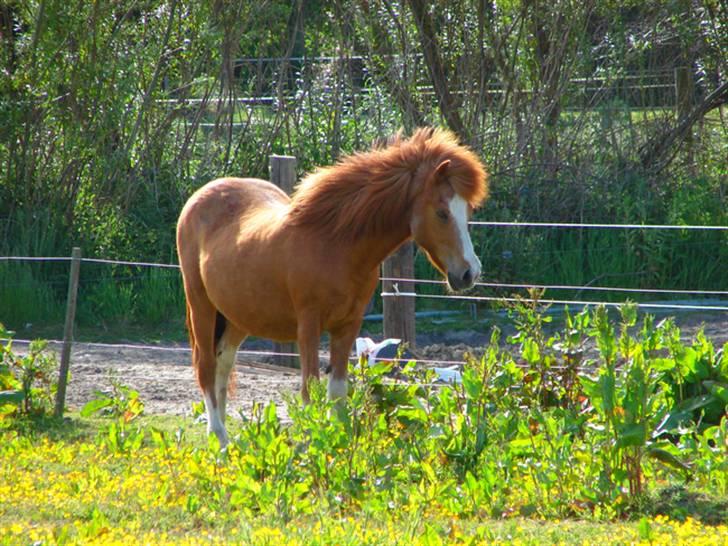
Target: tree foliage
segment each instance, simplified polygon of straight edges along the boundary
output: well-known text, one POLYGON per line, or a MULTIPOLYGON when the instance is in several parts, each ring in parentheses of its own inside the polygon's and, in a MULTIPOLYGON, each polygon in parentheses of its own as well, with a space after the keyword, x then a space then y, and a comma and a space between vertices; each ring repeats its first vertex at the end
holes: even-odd
MULTIPOLYGON (((103 256, 168 258, 172 253, 174 220, 187 195, 205 181, 227 173, 265 176, 270 152, 285 152, 298 156, 302 169, 332 161, 342 152, 365 147, 374 137, 428 123, 447 125, 484 156, 495 176, 494 207, 505 217, 530 215, 549 220, 630 215, 634 210, 603 206, 602 192, 619 203, 623 186, 645 179, 656 205, 634 221, 668 220, 672 200, 686 180, 701 180, 720 195, 709 221, 725 221, 725 186, 716 170, 727 145, 721 107, 726 102, 724 5, 716 1, 632 2, 509 0, 440 2, 363 0, 337 0, 333 2, 218 0, 214 2, 7 0, 0 2, 0 228, 3 250, 56 251, 74 241, 103 256), (41 248, 30 248, 23 234, 40 230, 50 234, 41 248), (686 91, 676 98, 674 69, 687 66, 686 91)), ((625 189, 635 199, 635 187, 625 189)))

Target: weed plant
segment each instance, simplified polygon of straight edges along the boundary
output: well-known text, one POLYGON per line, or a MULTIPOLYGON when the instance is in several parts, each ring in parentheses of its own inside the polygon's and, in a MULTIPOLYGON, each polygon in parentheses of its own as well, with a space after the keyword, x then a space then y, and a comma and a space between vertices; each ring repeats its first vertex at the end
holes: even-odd
MULTIPOLYGON (((64 442, 5 421, 1 422, 0 464, 6 477, 0 488, 9 508, 0 510, 0 536, 29 538, 32 533, 56 544, 96 543, 120 536, 143 542, 152 529, 161 543, 183 541, 201 530, 227 530, 225 537, 252 543, 339 543, 398 544, 403 542, 428 544, 521 541, 530 520, 575 518, 595 523, 634 518, 634 526, 583 539, 612 544, 644 540, 659 544, 711 544, 726 539, 727 462, 724 451, 728 437, 725 348, 716 352, 704 335, 684 347, 673 323, 646 318, 638 325, 634 306, 624 306, 616 323, 602 308, 566 316, 562 332, 545 335, 543 310, 528 302, 514 309, 518 332, 504 345, 496 328, 487 349, 464 364, 461 384, 437 384, 432 372, 409 363, 399 366, 394 380, 394 362, 351 366, 352 391, 346 402, 327 403, 324 384, 313 384, 312 403, 304 406, 293 395, 287 400, 289 421, 281 422, 275 404, 258 405, 231 426, 232 443, 222 451, 213 434, 204 442, 196 425, 156 426, 139 416, 142 406, 137 394, 122 385, 89 403, 82 415, 105 409, 112 411, 93 440, 64 442), (714 403, 722 410, 712 416, 708 410, 714 403), (43 481, 32 473, 43 467, 43 481), (669 499, 684 499, 679 507, 669 499)), ((573 541, 564 533, 541 522, 541 534, 525 542, 573 541)))
POLYGON ((17 416, 42 416, 49 413, 54 401, 57 385, 56 376, 58 365, 57 359, 54 353, 46 351, 47 343, 42 340, 35 340, 30 344, 27 354, 23 356, 17 355, 12 346, 12 332, 7 331, 0 322, 0 419, 17 416))
MULTIPOLYGON (((231 446, 219 456, 211 437, 212 451, 193 451, 192 458, 201 466, 214 463, 225 478, 210 479, 206 486, 215 495, 200 496, 191 504, 201 507, 215 497, 214 511, 242 510, 246 514, 275 513, 286 519, 315 511, 322 505, 333 511, 361 510, 373 514, 392 506, 420 512, 425 520, 431 512, 473 517, 516 514, 550 517, 618 517, 639 513, 649 488, 668 483, 695 483, 718 495, 727 495, 725 447, 728 436, 725 413, 728 397, 725 392, 697 379, 668 348, 676 337, 675 326, 668 320, 656 326, 649 316, 637 330, 635 306, 624 306, 618 326, 610 321, 604 308, 566 318, 567 330, 549 338, 540 329, 542 317, 536 309, 520 310, 519 334, 510 340, 518 350, 503 350, 497 329, 485 354, 466 363, 461 384, 433 386, 433 375, 410 364, 402 368, 399 381, 388 380, 391 364, 352 367, 353 390, 346 404, 327 404, 323 387, 314 390, 313 403, 305 406, 289 400, 290 425, 282 425, 274 405, 257 408, 244 419, 231 446), (689 399, 676 400, 669 386, 676 381, 689 381, 703 393, 689 399), (705 408, 716 403, 723 411, 707 424, 705 408), (593 356, 582 353, 587 338, 597 346, 593 356)), ((697 339, 690 351, 702 350, 703 360, 719 372, 721 384, 728 384, 722 352, 712 352, 705 337, 697 339)))

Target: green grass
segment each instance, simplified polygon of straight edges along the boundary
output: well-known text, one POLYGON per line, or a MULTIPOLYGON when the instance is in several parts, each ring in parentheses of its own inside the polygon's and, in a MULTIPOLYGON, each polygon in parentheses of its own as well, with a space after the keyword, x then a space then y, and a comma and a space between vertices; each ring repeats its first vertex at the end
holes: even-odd
POLYGON ((39 323, 44 324, 61 322, 65 310, 58 299, 57 288, 50 280, 45 283, 37 267, 29 264, 12 262, 0 262, 0 322, 6 317, 11 320, 18 328, 24 328, 27 324, 39 323))

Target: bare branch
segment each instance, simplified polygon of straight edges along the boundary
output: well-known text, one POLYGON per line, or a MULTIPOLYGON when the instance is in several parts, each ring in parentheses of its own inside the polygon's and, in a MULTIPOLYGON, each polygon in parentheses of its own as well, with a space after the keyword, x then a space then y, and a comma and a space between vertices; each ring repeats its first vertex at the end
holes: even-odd
POLYGON ((704 117, 709 111, 728 103, 728 81, 725 81, 678 121, 674 127, 652 138, 643 148, 640 155, 641 163, 644 168, 657 172, 667 167, 674 158, 682 142, 690 132, 694 124, 704 117))
POLYGON ((424 0, 408 0, 414 15, 428 69, 438 101, 441 112, 450 129, 460 136, 463 141, 470 142, 471 138, 470 132, 465 126, 459 113, 457 105, 449 89, 447 78, 439 47, 434 23, 428 11, 427 4, 424 0))

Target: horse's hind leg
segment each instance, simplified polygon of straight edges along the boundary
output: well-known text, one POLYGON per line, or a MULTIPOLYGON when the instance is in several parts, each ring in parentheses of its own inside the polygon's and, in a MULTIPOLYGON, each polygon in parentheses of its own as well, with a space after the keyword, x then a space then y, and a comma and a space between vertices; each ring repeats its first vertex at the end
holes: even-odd
POLYGON ((238 331, 218 312, 216 316, 215 337, 215 351, 216 359, 215 382, 215 392, 217 400, 217 408, 220 419, 224 426, 226 415, 226 410, 229 381, 235 363, 237 350, 240 345, 247 336, 238 331))
POLYGON ((227 445, 228 438, 219 409, 219 404, 216 392, 216 377, 217 361, 215 351, 215 328, 217 311, 207 297, 199 292, 194 292, 186 287, 189 324, 193 363, 196 371, 199 385, 203 395, 206 408, 208 433, 213 433, 217 436, 221 446, 227 445))

